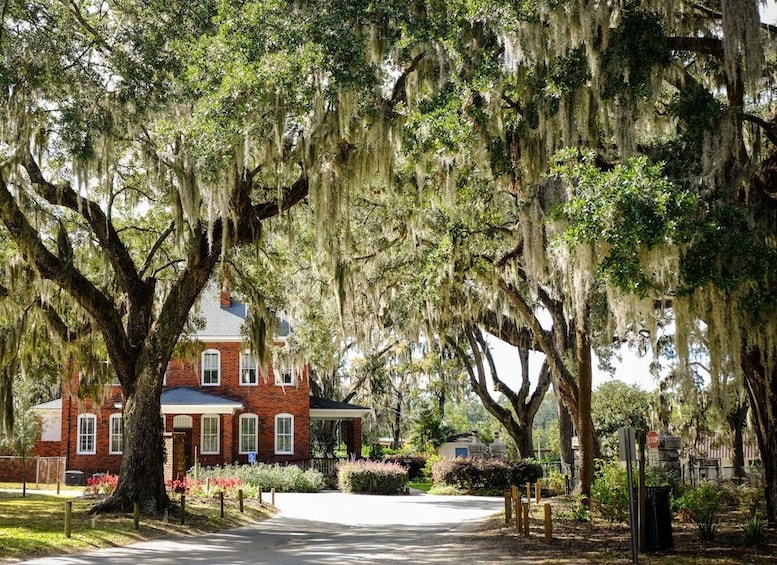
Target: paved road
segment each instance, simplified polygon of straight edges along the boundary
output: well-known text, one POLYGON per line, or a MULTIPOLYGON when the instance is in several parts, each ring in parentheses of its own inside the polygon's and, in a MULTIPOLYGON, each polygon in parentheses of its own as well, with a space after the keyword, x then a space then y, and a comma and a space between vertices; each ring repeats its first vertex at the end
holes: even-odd
POLYGON ((455 532, 503 509, 503 499, 490 497, 445 497, 428 495, 392 496, 345 495, 338 492, 325 492, 316 494, 277 494, 276 503, 281 512, 273 518, 257 524, 210 535, 182 539, 145 542, 122 548, 104 549, 82 555, 27 561, 28 564, 86 565, 109 564, 123 565, 188 564, 255 564, 287 565, 298 564, 376 564, 402 562, 421 564, 444 563, 492 563, 504 560, 486 550, 467 547, 457 537, 455 532))

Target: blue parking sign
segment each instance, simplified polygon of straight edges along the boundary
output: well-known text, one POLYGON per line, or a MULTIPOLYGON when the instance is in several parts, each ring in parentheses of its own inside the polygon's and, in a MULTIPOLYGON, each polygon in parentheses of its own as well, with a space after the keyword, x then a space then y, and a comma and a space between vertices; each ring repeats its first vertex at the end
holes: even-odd
POLYGON ((250 463, 252 464, 256 462, 256 452, 252 452, 254 451, 248 453, 248 463, 250 463))

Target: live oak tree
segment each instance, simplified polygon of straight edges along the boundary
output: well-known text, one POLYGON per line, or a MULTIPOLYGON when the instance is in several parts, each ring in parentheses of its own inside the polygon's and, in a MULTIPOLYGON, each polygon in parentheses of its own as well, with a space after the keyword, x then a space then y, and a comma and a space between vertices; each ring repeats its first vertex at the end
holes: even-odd
MULTIPOLYGON (((228 2, 151 2, 143 5, 45 1, 5 3, 0 40, 3 124, 1 128, 0 221, 18 253, 6 263, 3 294, 8 312, 35 311, 27 320, 30 329, 44 327, 62 344, 57 352, 66 378, 80 372, 82 389, 97 389, 113 375, 121 382, 123 396, 124 452, 118 487, 100 509, 126 509, 138 501, 144 512, 159 512, 169 504, 164 488, 160 395, 164 371, 200 292, 238 246, 258 241, 267 221, 307 199, 323 218, 337 216, 348 178, 357 186, 362 175, 378 178, 386 172, 389 128, 380 125, 404 95, 401 59, 388 76, 367 46, 384 15, 357 9, 351 3, 228 2)), ((4 349, 25 348, 26 332, 3 332, 4 349)), ((260 315, 253 325, 256 336, 264 326, 260 315)))

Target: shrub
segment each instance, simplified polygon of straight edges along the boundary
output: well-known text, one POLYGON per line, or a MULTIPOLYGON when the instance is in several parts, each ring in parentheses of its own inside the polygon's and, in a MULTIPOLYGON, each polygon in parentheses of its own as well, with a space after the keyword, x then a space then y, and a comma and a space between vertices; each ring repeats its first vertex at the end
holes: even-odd
POLYGON ((752 546, 760 545, 763 541, 765 524, 758 511, 756 511, 750 514, 746 523, 743 529, 743 541, 745 545, 752 546))
POLYGON ((304 471, 295 465, 286 466, 262 464, 255 464, 251 465, 230 465, 203 469, 200 475, 202 479, 211 479, 211 488, 213 488, 213 479, 230 479, 241 480, 243 484, 258 489, 268 490, 273 488, 280 492, 318 492, 324 488, 325 482, 323 474, 316 470, 312 469, 304 471))
POLYGON ((627 472, 616 462, 601 464, 591 488, 591 497, 594 508, 602 518, 610 522, 626 522, 628 517, 627 472))
POLYGON ((351 493, 396 494, 403 493, 408 480, 408 470, 395 463, 378 462, 366 460, 347 461, 340 464, 338 468, 338 483, 341 491, 351 493))
POLYGON ((697 486, 688 488, 678 500, 679 509, 686 511, 697 526, 702 540, 711 541, 715 536, 719 519, 719 511, 724 498, 724 492, 717 484, 708 481, 702 483, 697 486))
POLYGON ((424 469, 428 458, 424 456, 413 456, 391 455, 383 456, 383 462, 395 463, 407 469, 409 479, 413 480, 421 478, 424 476, 424 469))
POLYGON ((581 522, 591 522, 591 516, 590 509, 581 496, 576 496, 564 500, 565 510, 558 513, 558 519, 563 520, 581 522))
POLYGON ((551 471, 550 477, 546 477, 541 480, 541 487, 547 490, 550 496, 554 496, 566 494, 567 490, 566 478, 564 474, 554 470, 555 471, 551 471))
POLYGON ((536 463, 524 461, 512 462, 501 460, 490 460, 475 458, 459 458, 453 459, 443 458, 432 465, 432 480, 435 485, 447 485, 467 490, 484 489, 497 489, 503 491, 511 485, 521 485, 535 481, 542 476, 542 467, 536 463))
POLYGON ((87 480, 87 484, 84 493, 87 496, 110 496, 114 491, 118 483, 119 475, 113 475, 109 473, 108 474, 92 477, 87 480))

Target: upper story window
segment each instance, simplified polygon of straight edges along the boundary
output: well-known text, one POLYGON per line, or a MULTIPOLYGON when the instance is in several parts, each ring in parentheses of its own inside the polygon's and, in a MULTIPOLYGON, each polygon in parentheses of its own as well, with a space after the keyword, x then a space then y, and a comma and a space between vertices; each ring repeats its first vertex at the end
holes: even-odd
POLYGON ((201 365, 202 369, 202 386, 215 386, 220 384, 220 375, 221 371, 220 362, 220 352, 217 350, 207 350, 202 353, 202 361, 201 365))
POLYGON ((240 360, 240 385, 258 385, 258 368, 256 358, 250 351, 245 351, 241 353, 240 360))
POLYGON ((121 414, 114 414, 110 416, 109 425, 109 453, 114 454, 121 454, 123 451, 123 419, 121 414))
POLYGON ((283 370, 275 373, 275 385, 294 385, 294 376, 292 370, 283 370))
POLYGON ((96 430, 96 416, 93 414, 82 414, 78 416, 78 429, 77 452, 79 454, 95 454, 95 450, 96 444, 95 440, 96 430))

